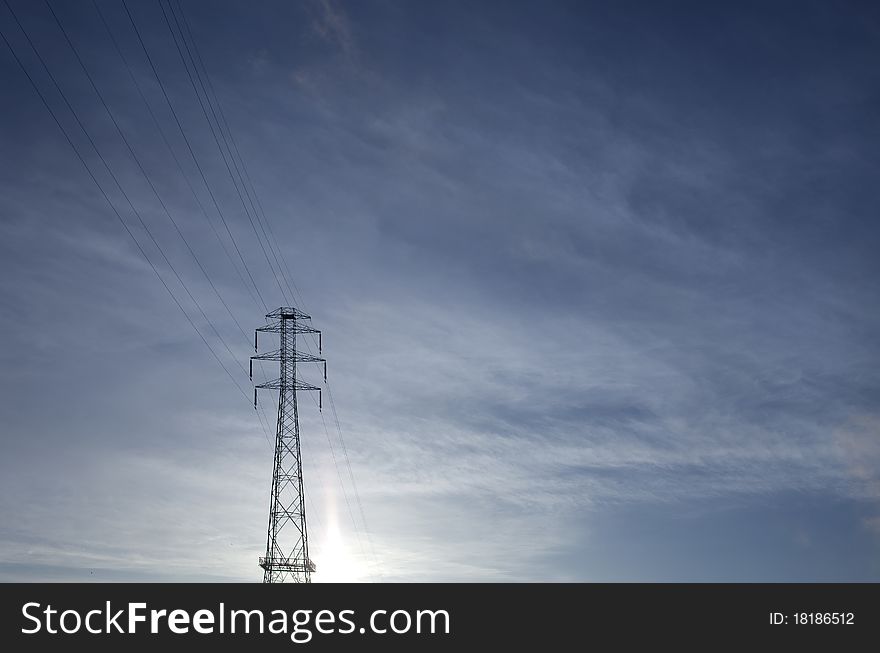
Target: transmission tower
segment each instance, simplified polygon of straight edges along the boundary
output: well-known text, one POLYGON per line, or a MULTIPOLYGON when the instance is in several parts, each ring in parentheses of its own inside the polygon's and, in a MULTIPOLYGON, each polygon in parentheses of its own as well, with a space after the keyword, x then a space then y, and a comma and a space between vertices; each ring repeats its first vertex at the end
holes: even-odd
POLYGON ((278 390, 278 409, 266 552, 258 561, 264 572, 263 583, 292 582, 309 583, 315 567, 309 556, 297 399, 297 391, 318 391, 320 410, 322 406, 321 389, 297 379, 297 363, 323 363, 324 381, 327 373, 326 360, 297 349, 297 334, 316 334, 318 338, 318 351, 322 353, 320 331, 309 325, 311 317, 293 307, 283 307, 265 315, 269 323, 255 330, 255 351, 258 352, 258 332, 279 333, 280 345, 278 350, 252 356, 250 363, 250 374, 253 378, 253 360, 280 361, 280 375, 278 379, 255 385, 253 405, 257 406, 257 389, 278 390))

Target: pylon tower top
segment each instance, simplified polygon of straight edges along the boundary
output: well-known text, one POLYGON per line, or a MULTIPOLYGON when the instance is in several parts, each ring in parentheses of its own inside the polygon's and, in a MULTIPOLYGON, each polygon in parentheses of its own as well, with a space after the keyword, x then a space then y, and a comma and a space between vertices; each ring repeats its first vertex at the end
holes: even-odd
POLYGON ((265 315, 270 319, 291 319, 310 320, 311 317, 298 309, 293 307, 280 307, 265 315))

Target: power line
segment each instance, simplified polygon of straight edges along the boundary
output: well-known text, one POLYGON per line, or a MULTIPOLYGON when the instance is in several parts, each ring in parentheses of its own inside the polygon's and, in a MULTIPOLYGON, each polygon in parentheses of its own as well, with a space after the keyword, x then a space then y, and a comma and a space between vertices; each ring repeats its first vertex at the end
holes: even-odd
POLYGON ((228 224, 221 208, 194 151, 160 76, 157 69, 125 0, 122 0, 122 4, 132 26, 138 41, 148 61, 165 100, 174 118, 181 135, 206 187, 223 225, 242 263, 263 308, 268 312, 268 306, 263 298, 228 224))
MULTIPOLYGON (((250 279, 257 296, 252 291, 245 281, 239 268, 213 224, 183 168, 148 101, 140 86, 128 61, 121 49, 100 9, 97 0, 92 0, 97 12, 129 74, 141 98, 146 106, 165 144, 198 204, 205 218, 231 264, 251 297, 258 306, 262 301, 264 309, 266 305, 226 220, 223 212, 209 183, 162 80, 131 13, 123 0, 122 4, 138 42, 148 62, 165 101, 205 187, 209 194, 224 227, 250 279)), ((249 337, 224 302, 227 309, 244 338, 249 341, 249 337)), ((259 361, 260 369, 263 370, 262 361, 259 361)))
MULTIPOLYGON (((194 37, 188 20, 179 0, 177 4, 186 32, 192 45, 192 51, 197 55, 193 58, 187 47, 187 51, 193 62, 193 68, 197 70, 195 62, 197 60, 201 66, 208 89, 221 119, 217 124, 219 130, 223 136, 223 128, 220 121, 229 135, 228 143, 224 135, 224 142, 235 165, 235 156, 236 154, 241 165, 241 170, 234 165, 256 216, 259 222, 259 213, 262 213, 263 220, 260 224, 262 229, 264 223, 271 237, 267 236, 267 241, 275 259, 283 279, 290 293, 296 299, 298 306, 305 307, 302 295, 294 280, 286 260, 281 252, 271 227, 271 223, 264 209, 254 183, 250 176, 246 163, 238 148, 236 140, 227 120, 221 103, 216 93, 209 73, 202 57, 197 43, 194 37), (248 193, 245 178, 251 187, 253 197, 248 193), (232 142, 233 149, 229 149, 229 142, 232 142), (253 206, 255 198, 257 206, 253 206), (240 174, 244 171, 244 177, 240 174)), ((211 99, 202 82, 201 86, 207 102, 211 105, 211 99)), ((181 34, 181 38, 185 43, 186 37, 175 17, 175 21, 181 34)), ((309 353, 313 353, 310 344, 306 340, 305 345, 309 353)), ((167 0, 173 16, 175 15, 170 0, 167 0)), ((212 114, 216 117, 212 106, 212 114)))
MULTIPOLYGON (((229 142, 233 139, 230 131, 228 140, 222 124, 226 122, 222 111, 222 107, 219 103, 213 89, 210 78, 208 78, 206 69, 202 61, 202 68, 205 73, 205 80, 203 80, 196 58, 193 54, 195 50, 195 44, 193 41, 193 50, 190 49, 191 33, 189 40, 180 22, 170 0, 168 0, 168 7, 178 31, 185 49, 190 60, 198 82, 216 124, 233 166, 253 212, 253 216, 256 220, 272 255, 275 260, 278 272, 276 272, 276 268, 272 266, 271 262, 267 255, 266 258, 272 272, 281 291, 283 296, 287 299, 285 292, 278 277, 278 273, 281 273, 283 280, 283 273, 276 253, 266 233, 266 229, 261 221, 252 197, 238 164, 229 142), (214 97, 214 102, 210 101, 212 93, 214 97), (220 112, 222 123, 216 112, 220 112), (216 103, 217 111, 213 108, 216 103), (210 86, 211 93, 207 92, 210 86), (207 85, 204 83, 207 79, 207 85)), ((262 240, 260 240, 260 235, 254 226, 255 234, 260 242, 262 248, 262 240)), ((232 182, 236 183, 234 177, 232 182)), ((200 61, 200 54, 196 52, 199 57, 200 61)), ((179 2, 178 9, 180 9, 179 2)), ((245 209, 247 213, 246 205, 245 209)))
MULTIPOLYGON (((95 0, 93 0, 99 13, 130 75, 165 141, 189 187, 193 193, 209 225, 223 248, 224 252, 247 290, 259 308, 260 302, 268 310, 247 264, 226 220, 225 216, 209 183, 165 86, 132 14, 124 0, 122 4, 138 42, 150 66, 151 70, 183 140, 228 235, 254 288, 259 296, 259 301, 245 281, 238 266, 235 262, 206 213, 202 204, 189 181, 183 169, 142 91, 125 57, 112 34, 95 0)), ((249 340, 237 320, 235 320, 243 336, 249 340)), ((259 360, 260 369, 264 372, 263 363, 259 360)))
MULTIPOLYGON (((250 399, 198 328, 166 282, 109 197, 55 112, 18 55, 4 33, 0 29, 0 35, 33 88, 88 174, 139 251, 172 299, 194 330, 233 383, 246 399, 250 399)), ((39 53, 34 46, 29 36, 9 4, 8 0, 4 0, 5 5, 49 76, 58 91, 73 114, 76 121, 85 134, 103 164, 115 181, 115 177, 101 154, 79 120, 39 53)), ((124 196, 124 190, 120 187, 124 196)))
MULTIPOLYGON (((159 0, 159 6, 162 11, 165 22, 171 35, 188 77, 207 121, 228 173, 232 181, 246 215, 256 237, 270 270, 275 278, 283 298, 285 293, 277 274, 270 260, 263 243, 234 175, 213 125, 202 100, 186 59, 178 42, 178 38, 171 24, 163 3, 159 0)), ((198 70, 193 60, 192 64, 204 92, 204 87, 201 81, 198 70)), ((216 120, 216 115, 209 100, 209 107, 216 120)), ((192 56, 187 47, 187 53, 192 60, 192 56)))
MULTIPOLYGON (((160 195, 104 98, 66 30, 48 0, 44 0, 46 5, 89 82, 91 86, 101 103, 132 158, 167 216, 195 262, 228 312, 232 315, 231 311, 192 248, 160 195)), ((244 367, 232 351, 226 342, 178 274, 163 251, 162 255, 209 326, 226 349, 229 354, 239 365, 244 373, 244 367)))
MULTIPOLYGON (((180 31, 182 39, 192 44, 192 50, 195 54, 194 69, 196 60, 201 67, 208 89, 219 114, 218 128, 223 136, 224 130, 228 136, 228 141, 224 138, 236 171, 250 203, 282 278, 292 298, 295 294, 281 262, 286 266, 283 256, 279 256, 280 250, 272 232, 270 223, 260 201, 246 165, 225 115, 222 104, 219 100, 212 81, 193 34, 188 20, 179 0, 177 0, 177 10, 180 14, 185 33, 177 22, 174 10, 169 0, 169 6, 180 31), (236 162, 236 156, 240 165, 240 169, 236 162), (248 183, 252 189, 248 191, 248 183), (259 218, 262 211, 262 220, 259 218), (231 142, 232 148, 228 148, 231 142)), ((211 102, 209 95, 205 93, 207 101, 211 102)))
MULTIPOLYGON (((161 137, 164 144, 170 153, 176 165, 198 205, 205 219, 239 276, 247 291, 250 291, 239 269, 210 218, 196 191, 189 179, 167 136, 141 87, 139 82, 103 14, 96 0, 92 0, 98 15, 117 53, 125 66, 131 80, 137 90, 139 96, 147 108, 153 122, 161 137)), ((246 341, 249 341, 249 337, 225 301, 209 279, 209 282, 228 313, 246 341)), ((251 292, 252 298, 256 299, 251 292)))
MULTIPOLYGON (((186 143, 192 157, 201 175, 206 187, 211 195, 216 205, 216 199, 211 191, 210 187, 200 166, 197 158, 186 135, 182 125, 177 115, 173 105, 166 91, 161 79, 143 40, 126 5, 125 8, 128 16, 142 49, 147 57, 154 75, 162 90, 167 104, 173 115, 180 131, 186 143)), ((199 200, 197 195, 189 182, 183 169, 164 133, 159 122, 149 104, 134 75, 132 70, 114 37, 95 0, 93 0, 99 15, 113 42, 116 49, 127 68, 132 79, 142 99, 146 105, 157 128, 162 136, 166 146, 170 151, 182 174, 187 181, 190 188, 197 200, 204 213, 204 208, 199 200)), ((229 254, 227 249, 226 251, 227 255, 240 276, 240 272, 229 254)), ((268 441, 268 432, 263 424, 262 419, 260 422, 268 441)), ((219 235, 213 227, 213 224, 208 220, 211 227, 215 234, 219 240, 219 235)), ((236 319, 232 316, 243 335, 247 338, 236 319)), ((224 218, 218 204, 217 208, 222 220, 224 218)), ((268 424, 268 419, 264 411, 263 416, 268 424)), ((234 240, 230 232, 229 234, 235 244, 234 240)), ((262 370, 262 361, 259 361, 261 368, 262 370)), ((236 244, 236 248, 241 256, 240 252, 236 244)), ((242 261, 246 267, 246 264, 242 257, 242 261)), ((205 212, 205 216, 207 220, 207 215, 205 212)), ((223 244, 221 239, 221 245, 223 244)))
POLYGON ((226 119, 225 113, 213 86, 210 75, 200 53, 197 42, 194 37, 180 0, 177 0, 177 5, 197 57, 205 74, 209 89, 214 97, 219 113, 239 160, 246 179, 250 185, 258 207, 270 237, 278 252, 278 258, 283 266, 282 276, 288 289, 300 305, 304 305, 301 294, 298 289, 286 260, 282 254, 271 227, 271 222, 264 209, 254 183, 250 176, 246 163, 238 148, 237 143, 226 119))
MULTIPOLYGON (((194 198, 201 212, 217 240, 252 299, 257 303, 257 299, 252 290, 247 284, 239 268, 209 216, 207 210, 185 171, 159 120, 145 94, 127 58, 121 48, 97 1, 92 0, 93 5, 116 51, 123 63, 141 99, 147 108, 153 122, 161 136, 163 142, 170 153, 187 186, 194 198)), ((230 315, 245 339, 249 339, 242 326, 230 311, 230 315)))

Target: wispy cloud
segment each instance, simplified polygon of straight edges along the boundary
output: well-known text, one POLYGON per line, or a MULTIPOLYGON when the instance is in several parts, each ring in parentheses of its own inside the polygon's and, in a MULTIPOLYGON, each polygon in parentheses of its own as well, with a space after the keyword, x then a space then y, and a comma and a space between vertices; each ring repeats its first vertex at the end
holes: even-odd
POLYGON ((312 22, 312 28, 321 38, 339 48, 343 55, 350 60, 356 60, 358 53, 358 47, 354 37, 352 25, 347 14, 341 5, 335 0, 313 0, 311 3, 315 16, 312 22))

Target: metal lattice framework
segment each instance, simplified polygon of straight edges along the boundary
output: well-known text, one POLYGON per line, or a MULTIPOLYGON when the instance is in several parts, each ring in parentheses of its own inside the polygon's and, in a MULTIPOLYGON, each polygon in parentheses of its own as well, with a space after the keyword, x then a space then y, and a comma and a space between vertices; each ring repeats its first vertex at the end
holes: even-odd
POLYGON ((297 334, 314 334, 318 336, 318 349, 321 354, 321 332, 309 325, 310 316, 292 307, 282 307, 266 315, 270 323, 255 330, 255 351, 258 351, 258 332, 278 333, 280 338, 280 349, 251 357, 250 370, 252 378, 254 360, 280 361, 280 375, 278 379, 254 386, 254 404, 257 405, 257 389, 278 390, 278 410, 266 553, 258 562, 264 570, 264 583, 292 582, 309 583, 315 567, 309 556, 297 399, 297 391, 317 391, 319 395, 319 410, 322 406, 321 391, 319 387, 300 381, 297 376, 297 363, 323 363, 324 378, 326 382, 326 360, 297 350, 297 334))

